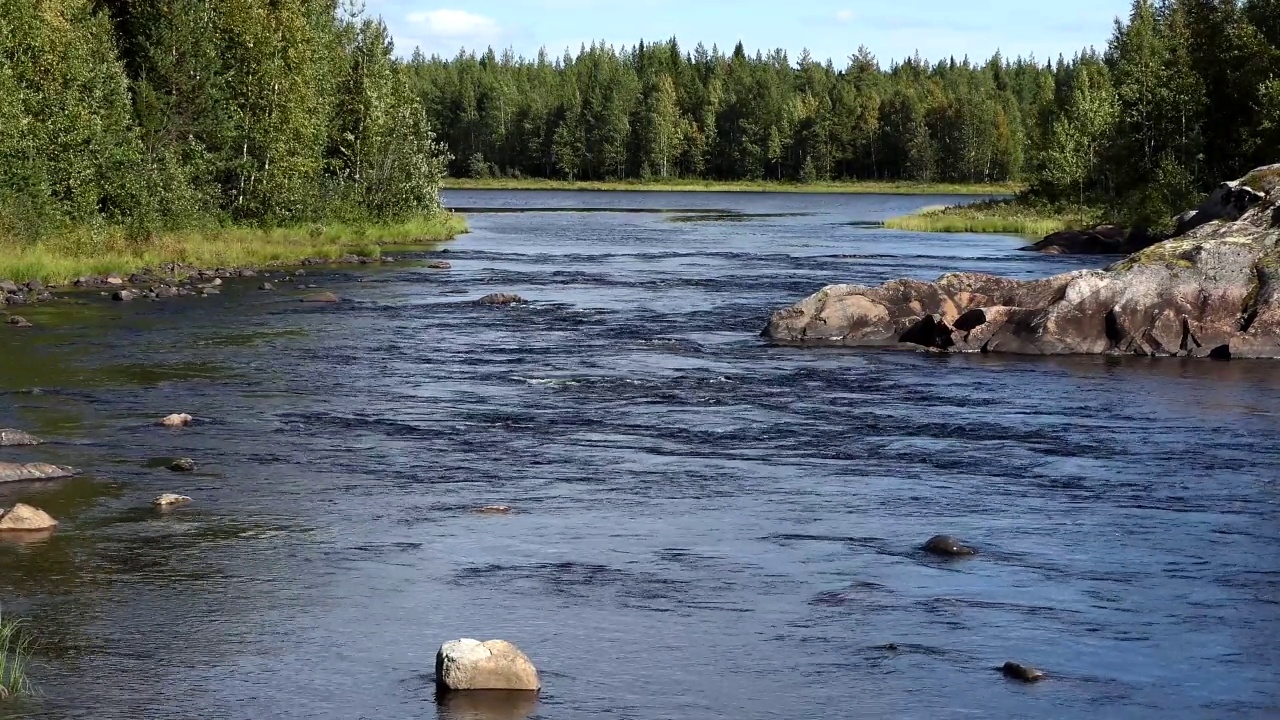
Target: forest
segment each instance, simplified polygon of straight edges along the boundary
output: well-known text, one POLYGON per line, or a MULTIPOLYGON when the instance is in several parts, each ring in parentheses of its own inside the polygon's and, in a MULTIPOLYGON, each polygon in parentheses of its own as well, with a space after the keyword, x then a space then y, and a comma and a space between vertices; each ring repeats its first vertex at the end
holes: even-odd
POLYGON ((1026 58, 879 60, 863 46, 839 64, 802 54, 682 46, 674 39, 619 49, 598 44, 556 57, 466 52, 449 59, 396 50, 385 25, 352 2, 329 0, 0 0, 0 243, 22 246, 74 236, 80 252, 97 252, 106 240, 138 244, 179 229, 393 223, 438 215, 442 176, 596 180, 697 178, 790 181, 1016 182, 1044 202, 1090 204, 1132 221, 1159 221, 1214 183, 1280 157, 1280 0, 1136 0, 1104 48, 1050 61, 1026 58))
POLYGON ((0 0, 0 243, 22 247, 44 242, 58 244, 62 253, 96 254, 107 244, 126 249, 155 242, 161 233, 184 229, 207 230, 229 226, 288 227, 312 223, 385 224, 439 215, 439 185, 446 151, 436 141, 423 107, 412 94, 384 24, 352 6, 338 7, 330 0, 0 0))
POLYGON ((1280 161, 1280 0, 1136 0, 1103 50, 1083 49, 1071 59, 1006 58, 925 60, 917 56, 883 64, 863 45, 841 65, 804 54, 790 59, 784 50, 749 54, 740 43, 728 53, 699 44, 686 52, 675 39, 620 49, 597 44, 560 57, 464 52, 449 60, 415 53, 408 64, 412 88, 451 151, 450 174, 457 177, 526 177, 595 180, 696 178, 722 180, 895 180, 917 182, 1019 182, 1050 202, 1096 203, 1126 217, 1150 221, 1184 208, 1198 191, 1264 163, 1280 161))

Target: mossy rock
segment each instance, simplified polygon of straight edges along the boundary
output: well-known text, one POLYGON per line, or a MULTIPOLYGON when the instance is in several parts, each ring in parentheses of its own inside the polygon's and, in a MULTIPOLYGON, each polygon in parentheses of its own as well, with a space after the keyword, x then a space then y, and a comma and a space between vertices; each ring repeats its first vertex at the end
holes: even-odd
POLYGON ((1280 185, 1280 164, 1255 169, 1243 178, 1242 184, 1254 190, 1264 193, 1269 194, 1280 185))

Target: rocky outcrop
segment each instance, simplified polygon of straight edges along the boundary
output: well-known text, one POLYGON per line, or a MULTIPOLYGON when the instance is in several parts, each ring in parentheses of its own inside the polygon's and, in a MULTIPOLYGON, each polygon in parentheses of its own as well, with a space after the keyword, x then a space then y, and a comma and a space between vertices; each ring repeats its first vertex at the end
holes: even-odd
POLYGON ((32 446, 42 444, 43 440, 17 429, 0 429, 0 446, 32 446))
POLYGON ((1280 358, 1280 188, 1272 186, 1263 201, 1255 203, 1237 218, 1212 220, 1177 238, 1163 241, 1101 270, 1078 271, 1031 282, 971 273, 952 273, 932 282, 899 279, 877 287, 833 285, 773 315, 762 335, 779 344, 912 347, 951 352, 999 352, 1029 354, 1105 354, 1163 356, 1280 358))
POLYGON ((7 511, 0 511, 0 532, 13 531, 36 531, 49 530, 57 527, 58 522, 47 513, 35 507, 21 503, 17 503, 7 511))
POLYGON ((9 482, 35 480, 45 480, 65 478, 75 475, 77 471, 72 468, 44 463, 23 463, 0 462, 0 483, 9 482))
POLYGON ((453 691, 466 690, 509 690, 538 691, 541 686, 539 675, 531 661, 513 644, 500 640, 481 641, 465 638, 444 643, 438 651, 436 661, 436 682, 441 689, 453 691))
POLYGON ((1035 244, 1020 248, 1020 250, 1039 252, 1047 254, 1109 254, 1126 255, 1146 248, 1163 239, 1142 230, 1128 232, 1114 225, 1102 225, 1086 230, 1067 230, 1051 234, 1035 244))

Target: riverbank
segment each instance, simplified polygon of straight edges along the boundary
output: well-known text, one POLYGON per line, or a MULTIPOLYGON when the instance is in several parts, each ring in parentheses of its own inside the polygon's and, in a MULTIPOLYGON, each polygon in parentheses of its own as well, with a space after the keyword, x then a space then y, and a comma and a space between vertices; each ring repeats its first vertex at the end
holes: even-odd
POLYGON ((446 178, 442 184, 443 189, 479 190, 639 191, 658 192, 741 192, 849 194, 928 195, 1003 196, 1016 194, 1022 187, 1011 183, 972 184, 950 183, 920 183, 885 181, 850 181, 809 183, 805 184, 769 181, 711 181, 689 180, 651 181, 570 181, 539 179, 512 179, 508 178, 476 179, 446 178))
POLYGON ((380 225, 318 224, 268 229, 237 227, 166 233, 142 244, 128 238, 123 229, 77 229, 55 238, 30 245, 0 239, 0 279, 20 282, 36 281, 54 285, 65 284, 84 277, 128 275, 144 268, 171 265, 199 268, 257 268, 301 263, 305 260, 335 260, 351 255, 377 259, 384 249, 424 245, 446 241, 468 230, 464 217, 448 212, 435 217, 419 218, 400 223, 380 225))
POLYGON ((993 200, 964 205, 940 206, 925 208, 913 214, 892 218, 884 222, 885 228, 922 232, 1011 234, 1041 237, 1065 230, 1096 225, 1102 220, 1097 210, 1085 207, 1065 208, 1038 205, 1014 198, 1009 200, 993 200))

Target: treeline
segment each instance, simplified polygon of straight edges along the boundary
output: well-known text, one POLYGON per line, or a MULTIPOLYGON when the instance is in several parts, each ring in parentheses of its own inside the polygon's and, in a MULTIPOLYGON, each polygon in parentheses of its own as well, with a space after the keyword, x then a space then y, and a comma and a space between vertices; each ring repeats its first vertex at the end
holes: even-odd
POLYGON ((793 62, 784 51, 748 54, 740 43, 729 55, 700 45, 686 53, 675 39, 620 49, 597 44, 560 57, 462 53, 449 60, 415 54, 408 64, 413 87, 453 155, 449 171, 459 177, 510 176, 593 180, 682 178, 816 181, 841 179, 973 182, 1023 181, 1041 198, 1103 205, 1139 218, 1157 218, 1187 202, 1191 193, 1262 163, 1280 161, 1280 0, 1137 0, 1103 52, 1088 50, 1052 63, 997 55, 984 62, 911 58, 883 67, 863 46, 841 68, 803 54, 793 62))
POLYGON ((410 91, 403 63, 396 59, 384 24, 327 0, 0 0, 0 240, 33 242, 71 227, 127 227, 133 237, 145 238, 158 229, 232 223, 272 226, 330 220, 380 222, 437 212, 444 151, 435 140, 422 106, 410 91))

